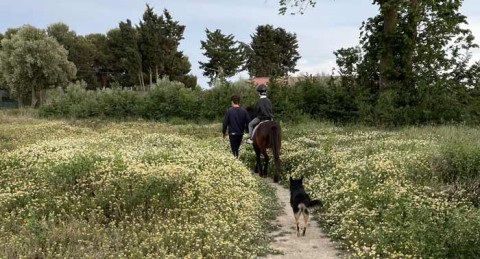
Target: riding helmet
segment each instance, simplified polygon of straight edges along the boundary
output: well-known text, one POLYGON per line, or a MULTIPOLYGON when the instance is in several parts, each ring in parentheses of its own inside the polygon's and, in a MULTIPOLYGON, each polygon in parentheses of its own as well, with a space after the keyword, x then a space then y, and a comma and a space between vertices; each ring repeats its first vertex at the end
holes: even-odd
POLYGON ((267 90, 267 88, 265 84, 260 84, 256 87, 256 91, 262 93, 262 92, 266 92, 267 90))

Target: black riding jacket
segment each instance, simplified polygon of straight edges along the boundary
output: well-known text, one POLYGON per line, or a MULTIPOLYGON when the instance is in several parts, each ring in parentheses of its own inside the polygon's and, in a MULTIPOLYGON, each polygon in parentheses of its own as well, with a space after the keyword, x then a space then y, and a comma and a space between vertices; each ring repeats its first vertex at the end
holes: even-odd
POLYGON ((267 97, 263 97, 258 100, 256 106, 256 113, 257 117, 261 120, 271 120, 272 118, 272 106, 270 101, 267 97))

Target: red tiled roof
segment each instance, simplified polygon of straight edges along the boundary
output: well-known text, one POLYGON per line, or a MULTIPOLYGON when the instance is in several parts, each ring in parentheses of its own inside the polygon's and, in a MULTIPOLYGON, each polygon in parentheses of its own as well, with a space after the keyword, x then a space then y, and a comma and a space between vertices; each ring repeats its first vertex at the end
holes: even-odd
POLYGON ((268 85, 269 79, 269 77, 258 77, 250 79, 253 84, 256 85, 263 84, 268 85))
MULTIPOLYGON (((310 78, 314 78, 324 80, 329 80, 331 76, 323 76, 319 75, 321 76, 293 76, 281 78, 277 78, 276 81, 287 85, 294 85, 298 82, 306 80, 310 78)), ((259 85, 260 84, 264 84, 268 86, 269 81, 269 77, 255 77, 257 78, 252 78, 248 80, 255 86, 259 85)))

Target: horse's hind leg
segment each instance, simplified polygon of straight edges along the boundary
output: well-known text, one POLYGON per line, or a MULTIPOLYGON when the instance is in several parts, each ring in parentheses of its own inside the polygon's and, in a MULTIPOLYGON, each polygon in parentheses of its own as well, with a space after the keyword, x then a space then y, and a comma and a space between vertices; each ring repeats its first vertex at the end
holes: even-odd
POLYGON ((265 176, 266 178, 268 171, 269 157, 267 151, 268 150, 266 150, 262 152, 263 155, 265 160, 264 162, 264 166, 262 172, 263 172, 263 176, 265 176))
POLYGON ((261 156, 260 158, 261 153, 257 146, 255 144, 253 145, 256 156, 255 171, 255 173, 259 173, 261 176, 261 156))
POLYGON ((274 172, 274 177, 273 179, 274 183, 278 183, 280 179, 279 173, 278 172, 276 168, 274 172))

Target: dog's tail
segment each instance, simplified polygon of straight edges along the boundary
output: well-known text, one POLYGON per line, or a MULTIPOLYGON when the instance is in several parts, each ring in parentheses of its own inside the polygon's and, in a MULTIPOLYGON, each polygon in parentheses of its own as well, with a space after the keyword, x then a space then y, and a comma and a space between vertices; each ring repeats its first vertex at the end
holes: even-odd
POLYGON ((301 213, 306 212, 304 211, 308 208, 307 207, 304 203, 300 203, 298 206, 299 209, 301 213))
POLYGON ((323 207, 323 204, 321 200, 313 200, 309 202, 308 206, 309 208, 319 206, 319 207, 323 207))

